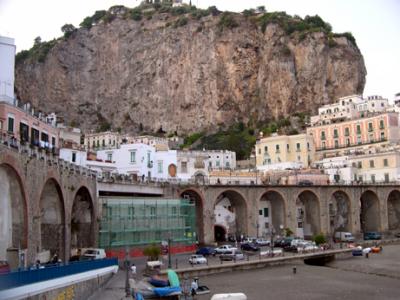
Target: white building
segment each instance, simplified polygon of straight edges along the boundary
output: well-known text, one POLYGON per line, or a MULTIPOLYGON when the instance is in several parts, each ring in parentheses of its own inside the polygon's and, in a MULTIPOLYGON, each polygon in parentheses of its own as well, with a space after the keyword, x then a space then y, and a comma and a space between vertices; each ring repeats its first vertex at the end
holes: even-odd
POLYGON ((384 112, 391 108, 387 99, 380 96, 369 96, 366 98, 364 98, 360 95, 352 95, 340 98, 339 98, 337 102, 332 104, 328 104, 323 106, 318 109, 318 115, 310 117, 311 126, 316 126, 340 122, 356 118, 365 117, 371 114, 384 112))
POLYGON ((5 101, 10 104, 14 104, 14 71, 15 59, 16 47, 14 41, 14 39, 6 37, 0 36, 0 101, 5 101))

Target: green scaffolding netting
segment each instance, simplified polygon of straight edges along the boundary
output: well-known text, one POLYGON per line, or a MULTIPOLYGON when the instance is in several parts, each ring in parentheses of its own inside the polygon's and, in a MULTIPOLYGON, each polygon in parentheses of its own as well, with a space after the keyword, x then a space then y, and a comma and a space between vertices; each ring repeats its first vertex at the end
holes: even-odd
POLYGON ((101 217, 99 235, 99 247, 106 248, 119 247, 137 245, 144 245, 161 242, 171 238, 175 243, 186 244, 192 244, 196 242, 195 213, 195 203, 185 199, 146 198, 108 197, 100 197, 101 209, 101 217))

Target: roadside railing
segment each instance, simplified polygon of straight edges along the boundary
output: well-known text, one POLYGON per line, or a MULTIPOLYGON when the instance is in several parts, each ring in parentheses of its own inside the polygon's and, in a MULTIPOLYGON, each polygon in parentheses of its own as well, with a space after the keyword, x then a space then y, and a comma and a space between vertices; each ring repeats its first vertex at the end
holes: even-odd
POLYGON ((22 286, 39 282, 53 279, 85 272, 112 266, 118 266, 118 258, 106 258, 104 259, 92 260, 75 262, 71 262, 67 264, 61 264, 51 265, 47 267, 45 266, 38 267, 40 268, 19 270, 4 274, 0 274, 0 291, 3 290, 22 286))

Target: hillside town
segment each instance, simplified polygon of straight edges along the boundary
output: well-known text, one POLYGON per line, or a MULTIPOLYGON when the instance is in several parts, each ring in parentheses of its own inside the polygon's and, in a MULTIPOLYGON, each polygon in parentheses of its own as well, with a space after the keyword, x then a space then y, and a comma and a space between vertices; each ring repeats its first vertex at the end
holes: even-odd
MULTIPOLYGON (((148 106, 134 102, 128 109, 116 101, 110 105, 121 106, 110 118, 118 119, 126 109, 122 122, 106 123, 100 104, 96 109, 97 123, 81 119, 94 114, 85 112, 106 90, 78 105, 79 118, 71 118, 72 111, 51 109, 39 99, 22 99, 16 83, 17 55, 15 38, 0 36, 0 299, 191 299, 232 300, 265 299, 265 285, 276 285, 279 291, 268 286, 270 297, 280 297, 288 285, 296 292, 286 291, 283 298, 316 299, 326 295, 363 297, 362 289, 340 288, 356 281, 374 300, 375 277, 360 280, 346 271, 379 277, 388 288, 383 293, 389 297, 398 294, 398 247, 400 237, 400 92, 388 98, 378 95, 362 95, 365 82, 364 62, 351 33, 334 34, 331 26, 318 16, 292 17, 283 12, 267 12, 263 5, 235 15, 247 25, 257 22, 264 36, 272 37, 279 26, 299 45, 311 36, 329 48, 344 47, 357 58, 352 93, 337 91, 312 100, 310 88, 290 109, 280 100, 264 112, 248 108, 241 112, 255 118, 236 118, 234 104, 222 101, 222 93, 206 97, 220 97, 215 114, 208 119, 199 113, 199 124, 193 125, 193 132, 177 125, 171 132, 173 120, 167 121, 168 132, 163 130, 163 122, 142 116, 151 126, 132 131, 133 118, 148 106), (226 128, 245 128, 246 135, 236 135, 226 147, 207 147, 200 143, 212 132, 197 131, 214 121, 212 128, 223 135, 226 128), (246 140, 252 146, 242 152, 233 146, 246 140), (290 113, 311 101, 316 105, 295 113, 290 113), (224 112, 238 124, 225 124, 224 112), (312 291, 313 285, 325 287, 318 294, 312 291), (265 113, 261 121, 254 116, 265 113), (310 291, 296 291, 306 286, 310 291)), ((141 22, 140 34, 147 35, 146 21, 161 30, 160 24, 172 16, 173 22, 164 28, 177 28, 187 25, 189 16, 196 22, 204 18, 216 24, 219 33, 239 27, 231 13, 219 11, 215 6, 200 10, 183 0, 165 1, 143 1, 138 7, 131 9, 117 5, 86 18, 77 30, 71 23, 63 26, 64 37, 53 43, 63 43, 80 30, 91 34, 92 26, 107 26, 113 22, 141 22)), ((281 47, 278 57, 285 61, 291 54, 289 46, 281 47)), ((250 98, 257 103, 268 97, 258 89, 250 98)), ((218 84, 239 94, 244 91, 221 80, 218 84)), ((55 83, 50 96, 59 97, 65 90, 55 83)), ((219 44, 218 55, 229 57, 231 53, 219 44)), ((171 80, 168 84, 178 91, 182 82, 171 80)), ((30 62, 22 61, 18 61, 24 73, 30 62)), ((253 46, 247 41, 240 52, 244 53, 253 46)), ((47 44, 35 39, 36 50, 47 44)), ((177 104, 171 100, 177 107, 191 107, 190 103, 177 104)), ((196 118, 193 107, 188 110, 191 119, 196 118)), ((207 29, 198 27, 195 34, 200 35, 207 29)), ((72 101, 56 105, 77 106, 72 101)), ((32 80, 37 90, 45 87, 32 80)), ((231 66, 224 71, 240 73, 231 66)), ((51 50, 67 53, 66 48, 51 50)), ((217 78, 225 76, 218 69, 217 78)), ((159 119, 166 118, 161 109, 159 119)), ((243 75, 241 81, 253 75, 243 75)), ((68 74, 68 66, 61 67, 68 74)))

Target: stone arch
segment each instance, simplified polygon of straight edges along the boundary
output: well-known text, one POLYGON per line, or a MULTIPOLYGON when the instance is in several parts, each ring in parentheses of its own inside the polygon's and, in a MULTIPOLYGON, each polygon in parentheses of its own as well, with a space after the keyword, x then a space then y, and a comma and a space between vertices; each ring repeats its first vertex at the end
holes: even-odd
POLYGON ((399 230, 400 228, 400 191, 398 190, 394 190, 389 193, 389 195, 387 201, 388 226, 389 231, 390 230, 399 230))
POLYGON ((296 217, 297 225, 296 234, 299 236, 303 236, 309 238, 321 232, 320 200, 315 193, 309 190, 304 190, 299 193, 296 199, 296 217))
POLYGON ((0 244, 0 260, 5 260, 9 261, 10 267, 14 269, 18 267, 18 261, 13 261, 10 256, 12 249, 28 249, 28 240, 27 236, 28 228, 27 216, 28 218, 26 196, 24 186, 20 176, 16 169, 12 166, 4 163, 5 164, 0 164, 0 244))
POLYGON ((332 235, 337 231, 341 231, 350 232, 352 223, 351 214, 351 202, 350 198, 346 192, 338 190, 332 193, 328 206, 329 214, 330 230, 332 235))
POLYGON ((226 241, 227 233, 227 229, 222 225, 214 225, 214 233, 215 241, 218 242, 224 242, 226 241))
POLYGON ((39 205, 40 211, 40 247, 39 252, 50 251, 50 255, 52 256, 56 254, 59 258, 65 258, 65 208, 63 195, 59 184, 55 178, 49 178, 45 183, 41 192, 39 205))
POLYGON ((219 225, 224 226, 227 230, 228 236, 234 236, 238 240, 241 235, 247 236, 248 211, 245 197, 239 192, 235 190, 227 190, 220 193, 214 202, 214 211, 215 221, 214 225, 219 225))
POLYGON ((362 232, 375 231, 379 231, 380 227, 380 219, 379 200, 377 195, 373 191, 367 190, 361 195, 360 200, 360 218, 361 230, 362 232))
POLYGON ((73 249, 93 247, 95 242, 95 217, 93 200, 88 189, 84 185, 77 190, 75 195, 72 207, 71 214, 71 252, 73 249))
POLYGON ((258 224, 257 222, 258 232, 258 236, 265 236, 270 235, 273 229, 275 234, 283 235, 283 228, 287 228, 287 221, 286 217, 287 213, 287 204, 285 199, 280 192, 273 190, 269 190, 264 192, 260 198, 259 203, 258 224))
POLYGON ((204 220, 203 222, 204 214, 204 199, 201 192, 200 192, 196 189, 189 189, 185 190, 180 193, 180 197, 187 199, 195 203, 196 227, 196 235, 198 240, 200 244, 204 244, 204 220))

